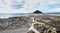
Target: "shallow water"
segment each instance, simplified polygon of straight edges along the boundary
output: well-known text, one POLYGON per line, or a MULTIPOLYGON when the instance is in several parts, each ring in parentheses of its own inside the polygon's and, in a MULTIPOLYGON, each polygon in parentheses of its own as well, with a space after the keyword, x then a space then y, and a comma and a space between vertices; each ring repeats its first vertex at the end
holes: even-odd
POLYGON ((37 14, 25 13, 0 13, 0 19, 5 18, 17 16, 24 16, 35 15, 33 16, 38 15, 51 15, 60 16, 60 14, 37 14))

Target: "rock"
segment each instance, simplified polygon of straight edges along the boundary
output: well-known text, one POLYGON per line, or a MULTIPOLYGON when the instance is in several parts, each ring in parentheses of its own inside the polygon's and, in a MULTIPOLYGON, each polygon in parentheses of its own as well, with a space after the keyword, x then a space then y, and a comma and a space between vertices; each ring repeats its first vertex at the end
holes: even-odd
POLYGON ((60 33, 60 31, 57 31, 57 33, 60 33))
POLYGON ((31 30, 26 33, 36 33, 32 30, 31 30))
POLYGON ((35 23, 34 28, 41 33, 53 33, 53 31, 51 30, 54 30, 54 33, 56 33, 56 30, 52 29, 54 28, 54 27, 48 25, 36 24, 35 23), (49 31, 48 32, 48 30, 49 30, 49 31))
POLYGON ((37 10, 32 13, 38 13, 36 14, 41 13, 43 13, 41 11, 37 10))
POLYGON ((41 15, 38 17, 39 16, 35 16, 35 20, 39 22, 43 22, 50 25, 55 26, 53 27, 57 28, 57 31, 60 31, 60 16, 56 16, 46 15, 41 15))
POLYGON ((23 28, 29 28, 31 25, 31 21, 29 17, 25 16, 22 16, 18 17, 11 17, 4 19, 0 19, 0 30, 12 30, 20 28, 20 29, 23 28))
MULTIPOLYGON (((10 17, 5 19, 0 19, 0 30, 3 30, 4 31, 6 30, 7 31, 7 30, 16 30, 16 29, 21 29, 23 33, 23 28, 24 28, 24 33, 26 29, 28 30, 30 27, 32 23, 30 17, 27 17, 27 16, 20 16, 20 17, 10 17)), ((34 27, 39 32, 43 33, 46 32, 47 30, 49 30, 48 33, 51 32, 51 30, 53 30, 54 27, 51 26, 55 26, 55 28, 57 28, 57 31, 60 31, 60 17, 59 18, 56 17, 55 19, 55 16, 50 17, 50 16, 45 16, 45 15, 38 15, 38 16, 33 16, 33 17, 35 17, 35 19, 37 22, 44 22, 44 23, 47 23, 45 25, 37 24, 34 25, 34 27), (47 25, 48 24, 48 25, 47 25), (51 29, 50 28, 51 28, 51 29), (50 29, 50 30, 49 29, 50 29), (43 32, 42 32, 43 31, 43 32)), ((31 31, 28 31, 28 33, 34 33, 34 31, 31 30, 31 31)), ((32 16, 31 17, 32 17, 32 16)))
POLYGON ((7 29, 10 24, 13 24, 9 22, 3 22, 1 23, 0 24, 0 30, 2 30, 7 29))
POLYGON ((30 18, 32 19, 32 24, 30 28, 29 27, 29 31, 32 30, 36 33, 57 33, 56 30, 56 28, 54 26, 47 24, 44 23, 40 21, 41 22, 37 22, 34 18, 35 17, 30 18))

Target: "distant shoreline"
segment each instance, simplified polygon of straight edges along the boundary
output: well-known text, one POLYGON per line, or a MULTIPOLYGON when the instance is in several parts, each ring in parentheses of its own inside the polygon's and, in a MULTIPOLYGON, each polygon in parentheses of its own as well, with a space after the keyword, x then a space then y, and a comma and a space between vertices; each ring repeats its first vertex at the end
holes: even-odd
POLYGON ((30 15, 34 16, 45 15, 49 15, 56 16, 60 16, 60 14, 50 14, 44 13, 38 14, 32 13, 34 14, 30 13, 1 13, 0 15, 0 19, 12 17, 13 17, 17 16, 15 17, 22 16, 32 16, 30 15))

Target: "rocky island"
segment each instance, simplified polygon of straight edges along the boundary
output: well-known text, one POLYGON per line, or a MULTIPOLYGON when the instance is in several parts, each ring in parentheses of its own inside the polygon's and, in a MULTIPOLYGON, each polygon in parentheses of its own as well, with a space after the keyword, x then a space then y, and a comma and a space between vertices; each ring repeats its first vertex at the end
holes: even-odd
POLYGON ((37 10, 32 13, 37 13, 38 14, 43 13, 41 11, 37 10))

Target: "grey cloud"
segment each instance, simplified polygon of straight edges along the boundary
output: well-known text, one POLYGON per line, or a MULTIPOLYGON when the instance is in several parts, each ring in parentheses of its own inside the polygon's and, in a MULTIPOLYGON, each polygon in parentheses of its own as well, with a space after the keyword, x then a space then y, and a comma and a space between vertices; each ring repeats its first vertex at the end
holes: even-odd
POLYGON ((19 2, 13 1, 11 3, 10 8, 14 9, 18 9, 22 8, 25 3, 25 1, 23 0, 19 2))

